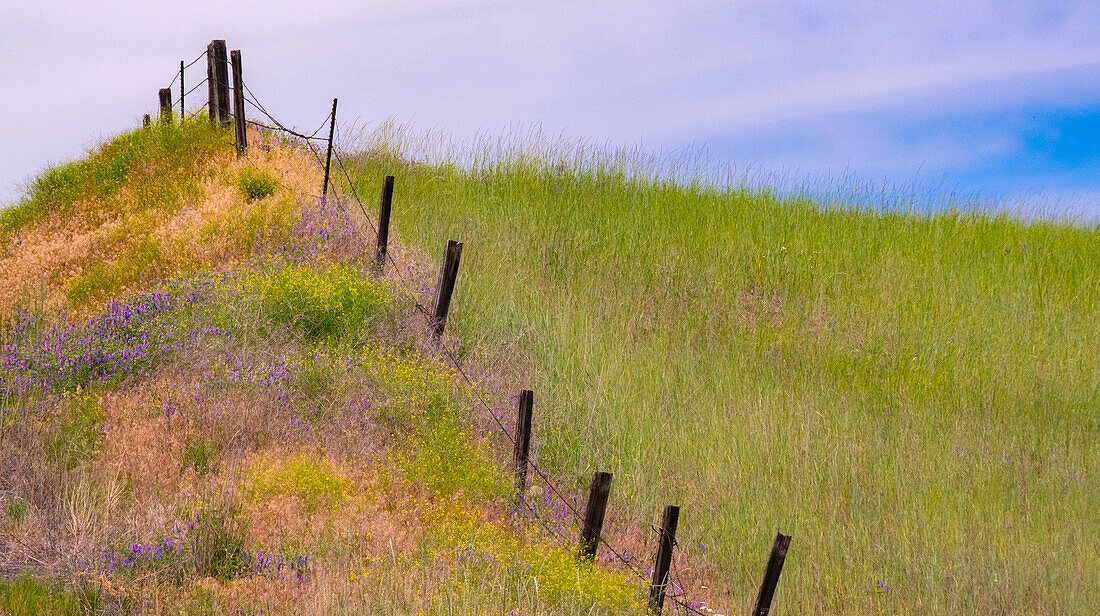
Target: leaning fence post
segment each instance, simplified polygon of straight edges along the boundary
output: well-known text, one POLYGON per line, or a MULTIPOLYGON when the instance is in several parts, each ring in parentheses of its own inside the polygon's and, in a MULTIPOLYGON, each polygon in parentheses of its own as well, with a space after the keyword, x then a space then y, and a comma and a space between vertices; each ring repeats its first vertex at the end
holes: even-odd
POLYGON ((326 159, 322 193, 322 201, 326 200, 327 192, 327 188, 329 181, 330 167, 332 152, 334 128, 337 106, 337 98, 334 98, 330 119, 330 132, 328 140, 327 156, 326 159))
POLYGON ((394 182, 394 176, 387 174, 384 178, 380 199, 379 215, 377 233, 376 268, 380 275, 383 272, 387 254, 389 227, 389 223, 394 182))
POLYGON ((658 550, 652 576, 649 597, 649 612, 658 616, 661 612, 669 581, 669 573, 673 548, 675 544, 675 536, 679 512, 679 506, 670 505, 665 508, 659 533, 659 539, 658 550))
POLYGON ((232 50, 230 54, 233 74, 234 129, 235 127, 236 147, 238 156, 244 154, 247 149, 247 139, 244 104, 243 85, 241 54, 240 50, 232 50))
POLYGON ((461 253, 463 244, 452 240, 448 240, 437 286, 436 300, 431 323, 433 339, 438 342, 442 337, 446 324, 450 301, 452 296, 458 271, 461 253))
POLYGON ((207 52, 208 68, 209 113, 211 122, 228 123, 230 111, 229 92, 226 46, 225 40, 215 39, 208 44, 207 52))
POLYGON ((533 390, 522 390, 519 395, 517 407, 517 420, 515 434, 514 463, 515 477, 516 502, 518 503, 522 500, 526 484, 526 479, 529 455, 529 450, 533 409, 533 390))
POLYGON ((781 533, 777 533, 769 559, 753 612, 753 616, 768 616, 771 606, 790 542, 791 537, 781 533))
POLYGON ((611 473, 601 472, 595 472, 591 482, 588 500, 585 509, 583 526, 580 541, 580 556, 583 561, 591 562, 595 560, 602 530, 612 477, 611 473))
POLYGON ((158 93, 159 98, 160 114, 159 119, 161 123, 171 123, 172 119, 172 93, 170 88, 161 88, 158 93))

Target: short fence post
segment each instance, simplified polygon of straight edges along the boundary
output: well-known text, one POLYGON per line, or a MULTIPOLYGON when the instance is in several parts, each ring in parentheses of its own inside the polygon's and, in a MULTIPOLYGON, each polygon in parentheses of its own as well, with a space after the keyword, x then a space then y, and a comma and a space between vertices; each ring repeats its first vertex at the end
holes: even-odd
POLYGON ((150 114, 144 114, 142 124, 143 128, 145 127, 149 127, 151 124, 151 119, 150 114))
POLYGON ((181 96, 180 100, 181 108, 181 124, 186 119, 186 115, 184 103, 185 91, 184 79, 185 75, 185 67, 184 60, 180 60, 180 88, 181 96))
POLYGON ((769 559, 753 612, 753 616, 768 616, 771 606, 790 542, 791 537, 781 533, 777 533, 769 559))
POLYGON ((432 338, 437 342, 441 340, 446 324, 450 301, 452 296, 458 271, 461 253, 463 244, 449 239, 445 251, 444 259, 439 278, 437 288, 436 300, 431 322, 432 338))
POLYGON ((659 533, 660 533, 657 553, 652 576, 649 597, 649 610, 651 614, 659 615, 663 608, 663 603, 669 583, 669 574, 679 512, 679 506, 670 505, 665 508, 659 533))
POLYGON ((522 390, 519 395, 517 407, 517 420, 515 434, 514 463, 516 499, 517 504, 522 501, 526 485, 526 479, 528 463, 533 410, 533 390, 522 390))
POLYGON ((235 128, 236 145, 238 156, 245 154, 247 150, 247 132, 244 106, 243 83, 241 55, 240 50, 232 50, 230 54, 233 74, 234 129, 235 128))
POLYGON ((585 508, 583 526, 580 541, 580 556, 583 561, 591 562, 595 560, 605 515, 612 477, 611 473, 601 472, 595 472, 591 482, 588 500, 585 508))
POLYGON ((159 97, 160 112, 159 121, 162 123, 171 123, 173 114, 172 109, 172 93, 170 88, 161 88, 158 93, 159 97))
POLYGON ((337 98, 334 98, 330 119, 330 132, 328 140, 327 156, 326 159, 322 193, 322 202, 326 199, 329 180, 333 142, 334 128, 337 106, 337 98))
POLYGON ((387 255, 389 226, 392 198, 394 183, 394 176, 387 174, 384 178, 380 199, 378 226, 377 230, 376 253, 376 268, 380 275, 383 271, 387 255))
POLYGON ((216 39, 210 42, 207 49, 209 108, 210 122, 228 123, 230 111, 229 92, 226 46, 225 40, 216 39))

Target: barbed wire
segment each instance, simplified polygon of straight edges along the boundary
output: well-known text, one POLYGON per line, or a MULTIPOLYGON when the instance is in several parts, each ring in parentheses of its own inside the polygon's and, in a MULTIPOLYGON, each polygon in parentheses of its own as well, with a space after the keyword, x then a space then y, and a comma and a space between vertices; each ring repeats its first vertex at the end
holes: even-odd
POLYGON ((201 59, 207 56, 208 51, 204 50, 190 62, 184 66, 185 69, 191 67, 201 59))
MULTIPOLYGON (((320 155, 314 147, 312 141, 329 141, 316 136, 332 118, 327 118, 310 136, 290 129, 268 112, 245 82, 245 100, 275 125, 273 126, 252 120, 246 122, 264 130, 283 132, 300 139, 310 150, 319 166, 324 167, 320 155)), ((456 354, 449 348, 444 340, 439 340, 440 351, 470 389, 478 403, 489 415, 498 428, 514 446, 516 439, 483 396, 480 389, 466 371, 456 354)), ((575 520, 584 518, 574 502, 557 487, 546 472, 534 460, 529 460, 528 465, 548 488, 556 499, 564 504, 575 520)), ((680 588, 679 592, 665 595, 668 599, 688 613, 703 616, 707 615, 682 599, 683 589, 674 553, 666 588, 680 588)), ((353 199, 359 207, 367 224, 377 234, 377 228, 367 211, 338 147, 333 149, 337 164, 353 199)), ((522 492, 516 498, 551 538, 556 538, 565 548, 570 545, 569 539, 552 528, 522 492)), ((651 582, 634 563, 635 558, 628 558, 601 535, 598 542, 642 582, 651 582)), ((404 290, 412 298, 418 297, 391 254, 387 252, 386 259, 404 290)), ((432 326, 434 318, 419 300, 414 299, 414 307, 427 321, 432 326)), ((331 187, 338 205, 342 207, 340 194, 334 181, 331 187)), ((334 133, 339 129, 341 123, 335 122, 334 133)))
POLYGON ((203 80, 193 86, 191 89, 184 93, 183 97, 174 99, 173 104, 172 102, 173 107, 180 103, 181 100, 192 93, 204 84, 208 82, 209 78, 204 78, 203 80))
POLYGON ((175 72, 173 79, 168 86, 170 88, 175 85, 176 81, 181 78, 182 71, 192 66, 201 59, 206 56, 207 52, 205 50, 189 63, 182 67, 182 69, 175 72))
MULTIPOLYGON (((477 400, 512 444, 516 443, 515 437, 508 431, 504 424, 481 394, 479 389, 467 373, 456 356, 446 345, 441 339, 438 346, 465 382, 469 385, 477 400)), ((575 520, 583 517, 571 500, 562 493, 543 470, 534 461, 528 460, 529 466, 547 486, 558 500, 565 504, 573 515, 575 520)), ((645 581, 645 576, 633 564, 632 559, 628 559, 600 534, 599 543, 609 550, 619 561, 623 563, 640 579, 645 581)), ((367 214, 364 205, 360 199, 348 172, 338 151, 334 149, 338 165, 352 191, 352 195, 372 228, 376 229, 367 214)), ((393 264, 393 268, 406 292, 415 297, 414 293, 400 272, 391 256, 387 253, 388 260, 393 264)), ((434 318, 428 312, 418 301, 414 301, 415 308, 427 319, 430 327, 434 318)), ((526 496, 522 494, 518 497, 526 503, 526 496)))

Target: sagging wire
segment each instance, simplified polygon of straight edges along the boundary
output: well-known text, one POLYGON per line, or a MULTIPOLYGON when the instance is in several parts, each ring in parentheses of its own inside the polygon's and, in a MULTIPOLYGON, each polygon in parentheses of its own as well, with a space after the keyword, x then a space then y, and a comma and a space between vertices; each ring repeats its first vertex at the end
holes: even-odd
MULTIPOLYGON (((465 382, 469 385, 477 400, 512 444, 516 440, 482 395, 455 355, 441 340, 440 349, 465 382)), ((250 123, 268 130, 281 131, 304 140, 320 166, 324 166, 318 153, 311 142, 319 139, 314 136, 324 128, 325 122, 311 135, 305 135, 287 128, 267 111, 245 84, 248 102, 277 126, 273 127, 254 121, 250 123)), ((566 497, 550 479, 546 472, 533 461, 529 461, 530 466, 551 491, 557 499, 563 503, 577 520, 582 516, 570 498, 566 497)), ((334 149, 337 163, 354 199, 371 229, 377 232, 377 228, 368 214, 343 159, 338 150, 334 149)), ((601 535, 599 542, 633 573, 643 583, 648 579, 634 564, 634 559, 628 559, 601 535)), ((549 534, 568 546, 569 540, 552 529, 526 497, 521 494, 518 498, 535 519, 549 534)), ((415 297, 410 285, 405 279, 392 256, 387 253, 387 258, 405 291, 415 297)), ((687 612, 704 616, 703 612, 696 609, 674 594, 667 597, 687 612)), ((425 307, 414 299, 414 306, 430 323, 432 318, 425 307)), ((339 203, 341 198, 335 184, 332 189, 339 203)), ((679 585, 678 570, 675 574, 679 585)))

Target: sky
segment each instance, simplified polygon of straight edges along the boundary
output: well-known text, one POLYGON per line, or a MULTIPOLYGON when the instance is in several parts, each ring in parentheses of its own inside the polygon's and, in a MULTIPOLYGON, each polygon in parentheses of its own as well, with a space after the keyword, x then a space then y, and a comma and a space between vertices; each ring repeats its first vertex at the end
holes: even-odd
MULTIPOLYGON (((47 166, 78 157, 98 141, 131 127, 156 109, 157 90, 170 84, 182 59, 190 61, 215 37, 242 51, 245 81, 267 109, 284 122, 313 132, 338 96, 340 119, 369 126, 387 117, 461 138, 537 126, 547 134, 667 152, 822 192, 841 186, 901 187, 901 191, 1023 203, 1087 218, 1100 218, 1100 2, 1041 1, 803 2, 785 0, 622 2, 479 1, 323 2, 16 2, 0 0, 0 202, 15 202, 28 181, 47 166)), ((206 76, 201 62, 185 74, 192 85, 206 76)), ((206 101, 204 86, 188 97, 189 107, 206 101)))

